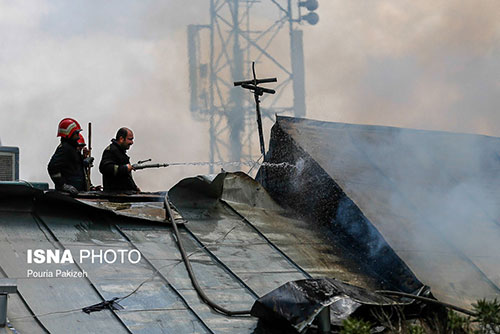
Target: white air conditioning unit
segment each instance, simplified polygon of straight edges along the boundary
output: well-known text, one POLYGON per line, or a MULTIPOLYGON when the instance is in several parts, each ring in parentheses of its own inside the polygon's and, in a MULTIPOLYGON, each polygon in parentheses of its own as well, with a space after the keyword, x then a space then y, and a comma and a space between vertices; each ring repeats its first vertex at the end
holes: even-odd
POLYGON ((0 181, 13 181, 19 179, 19 148, 17 147, 0 146, 0 181))

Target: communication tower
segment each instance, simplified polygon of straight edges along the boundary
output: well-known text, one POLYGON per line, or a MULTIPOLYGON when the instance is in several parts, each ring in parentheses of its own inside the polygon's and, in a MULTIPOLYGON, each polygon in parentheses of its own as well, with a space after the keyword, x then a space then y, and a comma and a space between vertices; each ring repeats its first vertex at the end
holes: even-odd
MULTIPOLYGON (((297 28, 302 23, 316 24, 319 18, 315 11, 318 7, 318 1, 276 0, 263 1, 251 0, 210 0, 210 23, 206 25, 188 25, 188 44, 190 95, 190 109, 195 119, 209 122, 209 161, 244 161, 255 160, 259 157, 258 150, 256 128, 255 107, 252 95, 233 87, 233 82, 251 77, 251 65, 254 60, 259 76, 267 76, 278 77, 278 84, 273 87, 278 92, 274 95, 263 97, 262 117, 272 119, 273 114, 286 113, 302 118, 306 113, 304 64, 302 31, 297 28)), ((209 171, 213 174, 213 164, 209 171)))

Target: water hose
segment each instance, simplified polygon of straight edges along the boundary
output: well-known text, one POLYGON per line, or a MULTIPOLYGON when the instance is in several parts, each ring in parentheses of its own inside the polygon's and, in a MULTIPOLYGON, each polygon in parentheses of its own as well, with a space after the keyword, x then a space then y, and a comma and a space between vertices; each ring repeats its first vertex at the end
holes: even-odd
POLYGON ((235 311, 231 311, 217 304, 210 299, 204 292, 200 286, 193 271, 190 261, 187 255, 181 240, 177 225, 173 216, 168 200, 168 195, 165 195, 164 202, 165 208, 168 216, 167 221, 169 218, 172 223, 177 242, 178 247, 180 252, 187 271, 192 282, 193 286, 201 299, 210 307, 218 312, 228 316, 233 316, 250 315, 250 310, 235 311))

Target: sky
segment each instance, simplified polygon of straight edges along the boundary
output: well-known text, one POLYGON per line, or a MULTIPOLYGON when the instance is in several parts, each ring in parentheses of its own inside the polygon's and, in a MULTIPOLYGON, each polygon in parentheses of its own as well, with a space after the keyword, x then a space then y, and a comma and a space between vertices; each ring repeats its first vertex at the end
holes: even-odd
MULTIPOLYGON (((63 117, 77 118, 86 132, 88 122, 92 122, 92 148, 98 164, 102 152, 119 127, 126 126, 133 130, 136 140, 129 152, 132 162, 149 158, 156 162, 185 162, 208 161, 208 123, 194 119, 189 110, 189 90, 186 31, 187 24, 205 24, 209 22, 208 0, 173 1, 89 0, 28 0, 22 1, 0 0, 0 138, 2 145, 20 147, 20 179, 50 183, 46 166, 58 143, 57 125, 63 117)), ((468 1, 448 0, 439 1, 337 0, 319 0, 319 23, 314 26, 305 24, 298 27, 304 31, 307 118, 328 121, 474 133, 500 137, 500 2, 493 0, 468 1)), ((168 189, 183 178, 209 172, 206 167, 185 167, 173 166, 166 169, 135 172, 134 177, 142 190, 152 191, 168 189)), ((103 183, 95 166, 91 175, 94 185, 103 183)), ((264 124, 267 148, 272 121, 264 124)), ((287 45, 285 40, 277 40, 275 45, 287 45)), ((258 6, 272 6, 268 0, 258 6)), ((276 57, 290 56, 284 51, 276 57)))

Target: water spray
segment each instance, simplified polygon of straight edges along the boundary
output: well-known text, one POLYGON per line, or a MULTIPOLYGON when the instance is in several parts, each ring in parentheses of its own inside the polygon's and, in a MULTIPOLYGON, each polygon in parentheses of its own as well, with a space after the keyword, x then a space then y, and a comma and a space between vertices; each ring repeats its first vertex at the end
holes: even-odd
POLYGON ((181 162, 161 163, 157 163, 147 164, 145 163, 151 161, 150 159, 139 161, 132 165, 134 170, 138 170, 152 168, 157 168, 173 166, 237 166, 244 165, 250 167, 257 165, 272 168, 291 168, 298 169, 299 167, 295 165, 285 162, 278 163, 260 162, 252 160, 244 161, 237 161, 227 162, 223 161, 209 162, 181 162))

